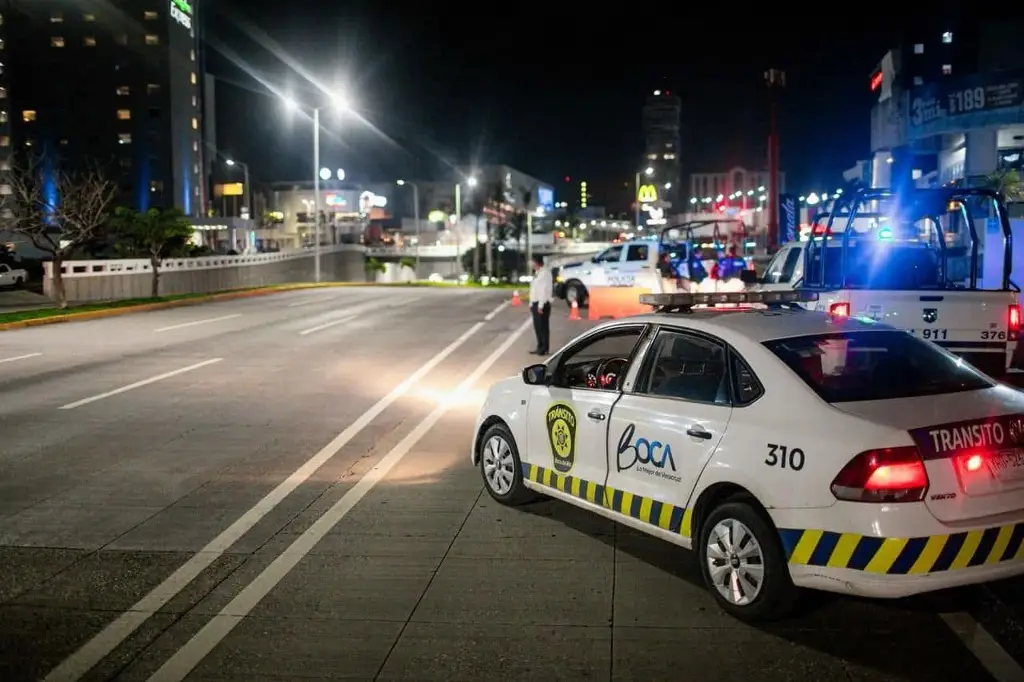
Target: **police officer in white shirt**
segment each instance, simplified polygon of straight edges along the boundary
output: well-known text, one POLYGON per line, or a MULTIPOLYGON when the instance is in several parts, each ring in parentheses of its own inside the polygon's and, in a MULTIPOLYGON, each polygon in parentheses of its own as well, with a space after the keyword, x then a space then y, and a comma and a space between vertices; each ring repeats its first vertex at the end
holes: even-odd
POLYGON ((553 276, 551 270, 544 267, 544 258, 539 255, 534 255, 532 264, 534 275, 530 287, 529 300, 535 334, 537 341, 537 348, 530 353, 538 355, 545 355, 549 354, 551 305, 553 297, 553 276))

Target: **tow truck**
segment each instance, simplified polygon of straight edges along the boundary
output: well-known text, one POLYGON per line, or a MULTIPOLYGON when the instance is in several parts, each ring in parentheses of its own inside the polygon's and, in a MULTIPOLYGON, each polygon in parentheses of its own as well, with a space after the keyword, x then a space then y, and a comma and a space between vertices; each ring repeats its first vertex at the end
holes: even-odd
POLYGON ((993 377, 1003 377, 1012 361, 1021 329, 1020 288, 1010 279, 1012 264, 1012 234, 1004 202, 996 191, 979 188, 914 189, 899 195, 888 189, 863 189, 837 199, 829 212, 816 219, 807 238, 784 245, 769 262, 762 279, 744 272, 742 277, 753 291, 813 290, 820 294, 814 308, 839 317, 854 317, 884 322, 941 346, 993 377), (986 218, 999 224, 1000 240, 995 233, 987 234, 989 270, 1002 270, 999 276, 983 282, 980 273, 984 253, 975 218, 986 218), (991 209, 980 215, 983 204, 991 209))

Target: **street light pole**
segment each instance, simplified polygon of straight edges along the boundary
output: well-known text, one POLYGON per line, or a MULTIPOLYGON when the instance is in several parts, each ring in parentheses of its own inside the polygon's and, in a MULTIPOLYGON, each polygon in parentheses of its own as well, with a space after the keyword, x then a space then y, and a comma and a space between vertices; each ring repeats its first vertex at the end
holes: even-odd
POLYGON ((313 109, 313 122, 314 132, 313 136, 314 156, 313 166, 314 182, 314 277, 315 283, 321 283, 320 225, 319 221, 320 207, 320 184, 319 180, 320 156, 319 134, 320 130, 319 117, 319 107, 313 109))
POLYGON ((461 183, 456 183, 455 188, 455 209, 456 221, 455 228, 456 240, 455 269, 454 275, 458 276, 461 265, 459 261, 460 256, 461 244, 460 229, 461 231, 461 183))
POLYGON ((412 186, 414 195, 414 213, 416 245, 415 254, 415 273, 417 280, 420 267, 420 226, 419 211, 418 184, 414 182, 410 182, 400 179, 396 183, 401 186, 408 184, 412 186))

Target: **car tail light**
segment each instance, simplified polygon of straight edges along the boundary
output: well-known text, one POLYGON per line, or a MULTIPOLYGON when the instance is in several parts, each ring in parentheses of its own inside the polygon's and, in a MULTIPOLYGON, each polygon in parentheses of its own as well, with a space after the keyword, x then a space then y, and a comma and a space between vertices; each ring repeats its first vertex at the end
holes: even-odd
POLYGON ((983 454, 975 452, 976 453, 968 453, 960 457, 961 466, 965 472, 973 473, 981 470, 985 465, 985 458, 983 454))
POLYGON ((831 490, 837 499, 858 502, 910 502, 923 500, 930 484, 924 463, 914 446, 870 450, 857 455, 840 471, 831 484, 831 490))
POLYGON ((831 315, 839 317, 850 317, 850 303, 846 302, 839 302, 831 304, 829 311, 831 315))
POLYGON ((1007 335, 1009 340, 1016 340, 1019 338, 1021 327, 1021 307, 1017 304, 1011 304, 1008 308, 1008 333, 1007 335))

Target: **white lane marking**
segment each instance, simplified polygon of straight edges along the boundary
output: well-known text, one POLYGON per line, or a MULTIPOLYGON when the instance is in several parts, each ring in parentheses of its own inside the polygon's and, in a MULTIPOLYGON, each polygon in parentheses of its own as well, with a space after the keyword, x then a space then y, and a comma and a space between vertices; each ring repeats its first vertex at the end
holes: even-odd
POLYGON ((528 320, 516 330, 457 387, 449 399, 438 406, 369 471, 337 502, 298 538, 148 679, 148 682, 181 682, 232 630, 315 546, 356 504, 382 480, 441 419, 453 405, 457 404, 456 398, 470 389, 518 340, 533 323, 528 320))
POLYGON ((298 335, 306 335, 327 329, 351 320, 357 316, 352 313, 361 313, 365 310, 382 310, 392 308, 396 308, 419 300, 422 297, 414 297, 414 298, 392 303, 387 305, 383 305, 379 302, 373 302, 351 307, 341 311, 349 314, 345 317, 300 331, 298 335))
POLYGON ((237 318, 243 315, 240 313, 192 321, 168 326, 155 329, 154 332, 163 332, 221 321, 237 318))
POLYGON ((306 335, 330 328, 342 323, 350 321, 356 318, 356 315, 351 315, 346 317, 311 328, 299 332, 299 335, 306 335))
POLYGON ((42 682, 77 682, 150 618, 155 613, 185 588, 293 491, 317 471, 386 409, 406 394, 413 386, 485 326, 483 322, 475 324, 398 385, 388 394, 371 407, 290 476, 188 560, 160 584, 57 666, 44 678, 42 682))
POLYGON ((498 306, 498 307, 485 316, 484 320, 489 321, 493 320, 496 315, 502 310, 510 304, 506 301, 498 306))
POLYGON ((42 355, 42 353, 32 353, 18 356, 11 357, 0 359, 0 364, 18 361, 20 360, 29 359, 34 357, 38 357, 42 355))
POLYGON ((988 631, 969 614, 960 612, 940 614, 941 618, 998 682, 1024 682, 1024 669, 995 639, 988 631))
POLYGON ((329 296, 320 296, 310 300, 305 300, 288 304, 287 307, 307 306, 325 302, 339 298, 341 295, 333 295, 329 296))
POLYGON ((224 358, 214 358, 185 367, 158 375, 106 392, 79 400, 62 406, 58 409, 67 410, 72 409, 123 393, 148 385, 213 364, 221 362, 224 358))

